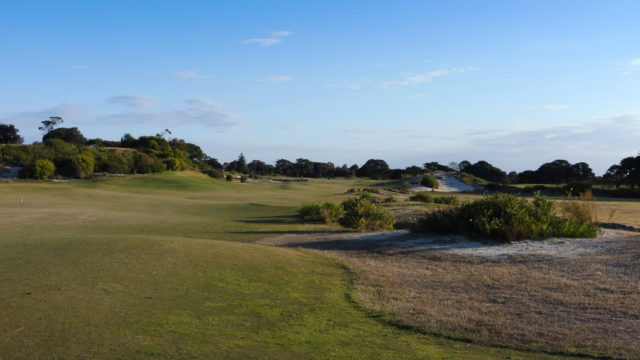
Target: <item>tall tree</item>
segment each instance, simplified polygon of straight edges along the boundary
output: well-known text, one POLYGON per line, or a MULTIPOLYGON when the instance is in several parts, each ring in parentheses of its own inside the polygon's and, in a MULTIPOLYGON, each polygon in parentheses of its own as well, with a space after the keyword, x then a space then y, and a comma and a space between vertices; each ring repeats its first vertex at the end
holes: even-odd
POLYGON ((41 121, 42 125, 38 129, 47 133, 51 132, 54 128, 64 122, 62 118, 63 117, 56 116, 52 116, 47 120, 41 121))
POLYGON ((16 129, 14 125, 10 124, 6 125, 7 124, 0 124, 0 144, 23 144, 23 139, 18 133, 18 129, 16 129))

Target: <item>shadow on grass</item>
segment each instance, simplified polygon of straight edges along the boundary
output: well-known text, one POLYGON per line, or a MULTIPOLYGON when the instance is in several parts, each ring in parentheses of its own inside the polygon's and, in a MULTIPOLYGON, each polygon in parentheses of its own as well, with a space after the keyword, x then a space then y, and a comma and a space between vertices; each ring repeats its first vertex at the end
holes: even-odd
POLYGON ((265 216, 253 217, 245 219, 239 220, 238 221, 243 223, 258 224, 291 224, 300 223, 299 219, 293 215, 281 215, 277 216, 265 216))

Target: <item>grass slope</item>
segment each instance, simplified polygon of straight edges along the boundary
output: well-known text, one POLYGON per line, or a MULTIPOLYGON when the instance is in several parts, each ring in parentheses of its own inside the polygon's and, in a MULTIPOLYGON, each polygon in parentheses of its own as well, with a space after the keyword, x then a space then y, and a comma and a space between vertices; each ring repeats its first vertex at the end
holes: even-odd
POLYGON ((315 231, 320 225, 299 225, 292 216, 302 201, 341 200, 347 188, 363 185, 351 180, 320 180, 302 184, 232 184, 195 174, 181 173, 57 184, 33 182, 0 183, 0 340, 0 359, 112 358, 236 358, 321 359, 332 358, 423 359, 552 358, 546 355, 525 353, 446 340, 394 328, 366 315, 347 300, 349 281, 340 261, 290 249, 266 247, 248 242, 262 237, 292 231, 315 231))

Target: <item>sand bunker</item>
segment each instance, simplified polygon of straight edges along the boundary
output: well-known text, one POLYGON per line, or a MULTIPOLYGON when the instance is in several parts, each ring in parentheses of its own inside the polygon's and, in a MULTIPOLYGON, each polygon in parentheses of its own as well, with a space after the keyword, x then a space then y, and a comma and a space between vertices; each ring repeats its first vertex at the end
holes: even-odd
POLYGON ((574 256, 586 253, 602 251, 618 250, 623 245, 619 240, 625 236, 619 233, 606 231, 601 233, 598 237, 593 239, 579 238, 553 238, 545 240, 531 240, 505 244, 499 243, 488 243, 472 239, 459 235, 444 235, 416 234, 403 230, 393 232, 365 234, 339 233, 293 234, 267 239, 262 242, 272 245, 346 251, 354 250, 361 251, 385 249, 393 248, 413 252, 431 252, 435 251, 461 255, 475 256, 494 259, 515 256, 531 255, 574 256))
MULTIPOLYGON (((471 185, 466 184, 451 174, 443 172, 435 172, 434 175, 439 184, 439 188, 434 190, 437 192, 457 192, 474 191, 478 189, 471 185)), ((413 185, 411 190, 415 192, 426 191, 432 191, 432 188, 419 185, 413 185)), ((417 177, 411 181, 419 183, 422 177, 417 177)))

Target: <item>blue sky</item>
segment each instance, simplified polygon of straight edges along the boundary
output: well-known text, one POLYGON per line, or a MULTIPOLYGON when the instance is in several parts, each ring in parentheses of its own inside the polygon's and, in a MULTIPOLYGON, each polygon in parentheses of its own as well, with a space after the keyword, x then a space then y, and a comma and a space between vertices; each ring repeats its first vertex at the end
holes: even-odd
POLYGON ((0 7, 0 123, 14 123, 29 144, 42 138, 37 126, 50 116, 63 116, 66 126, 77 126, 89 138, 119 139, 127 131, 135 136, 155 134, 168 127, 175 136, 197 144, 211 156, 229 162, 243 152, 247 158, 273 162, 279 158, 363 164, 369 158, 384 158, 393 168, 433 161, 485 160, 508 171, 531 169, 551 160, 587 161, 599 175, 612 164, 639 151, 640 116, 640 2, 636 1, 403 1, 399 2, 351 1, 30 1, 1 1, 0 7))

